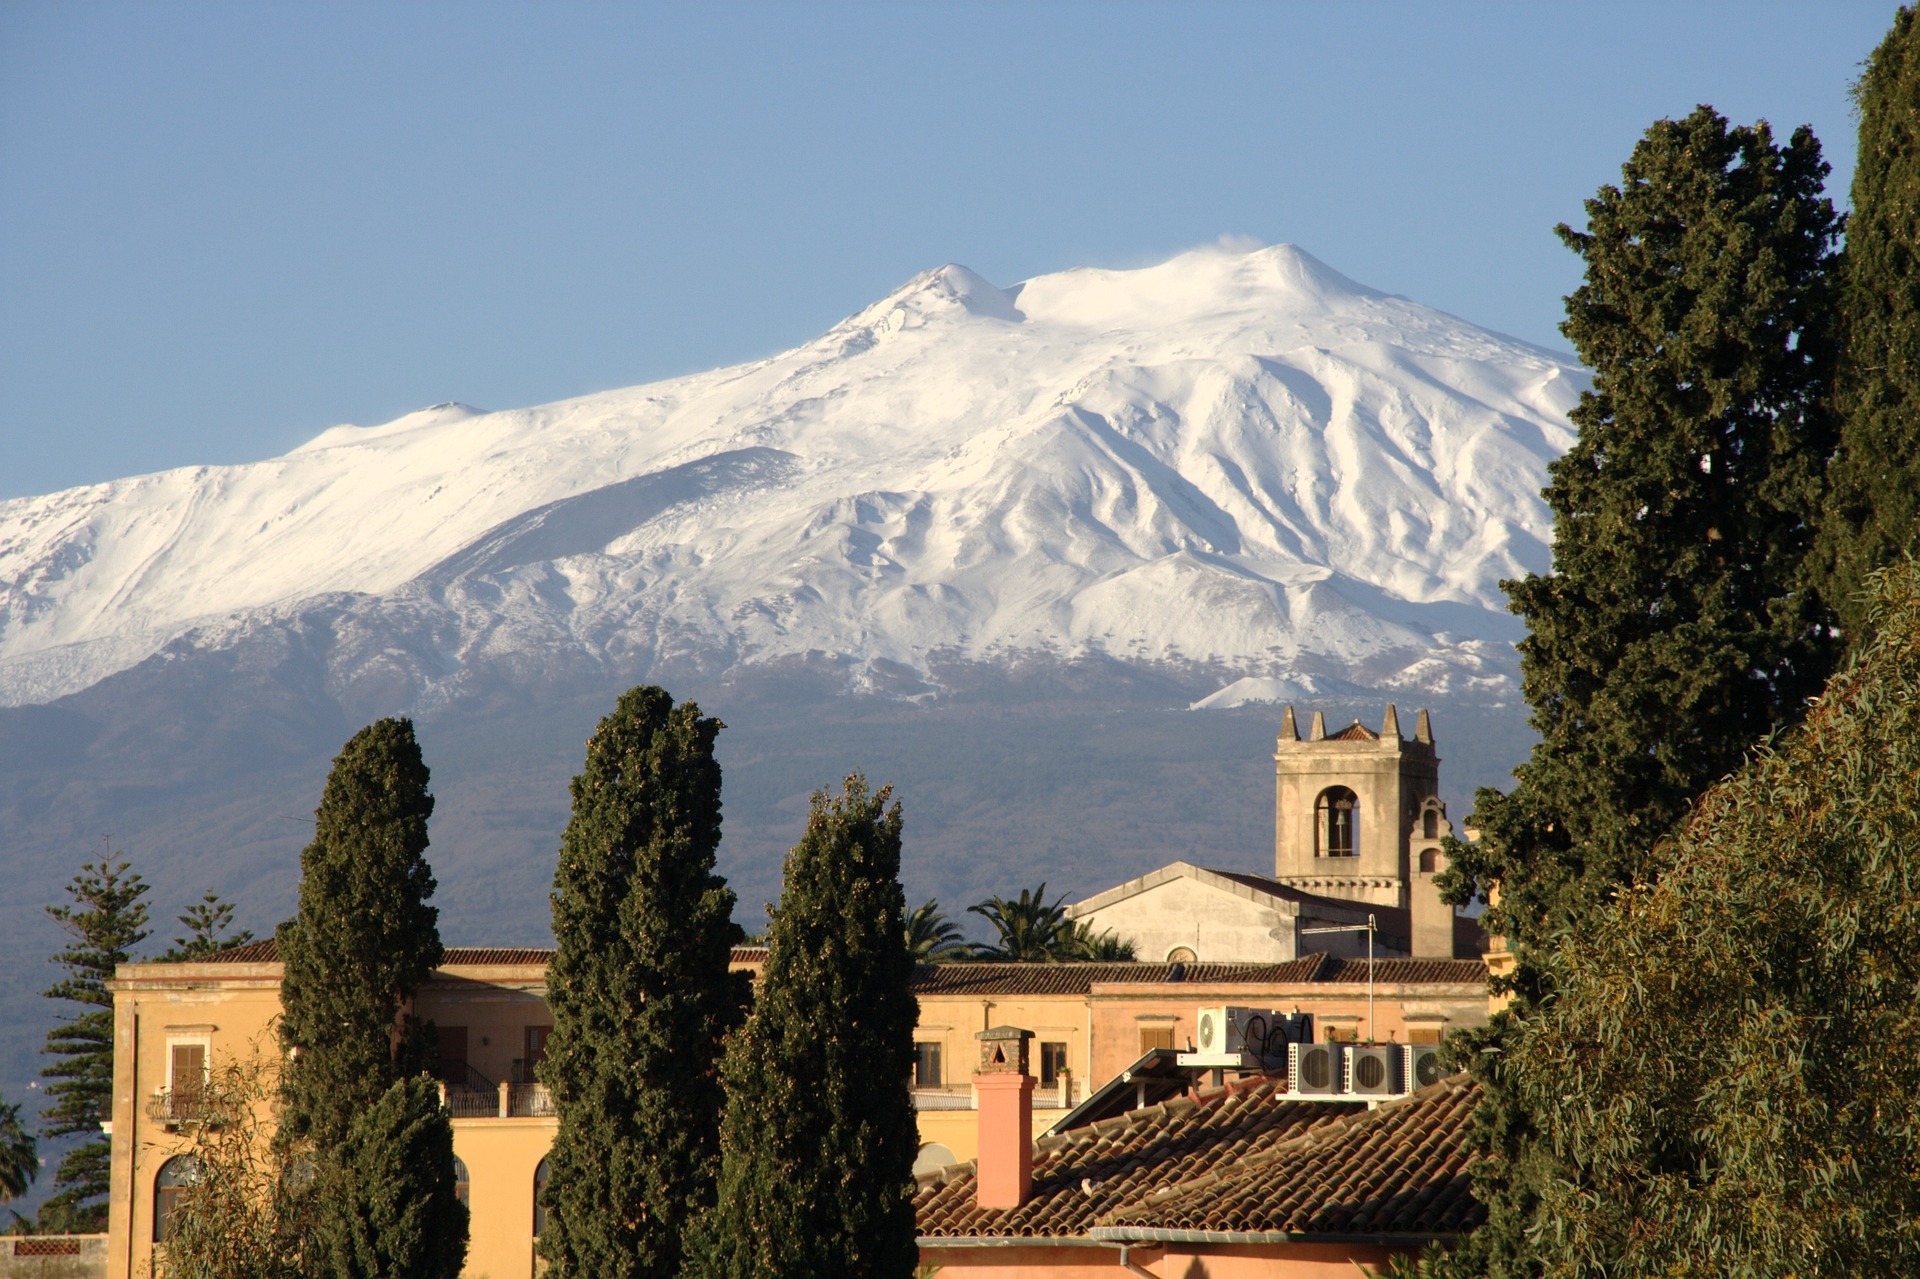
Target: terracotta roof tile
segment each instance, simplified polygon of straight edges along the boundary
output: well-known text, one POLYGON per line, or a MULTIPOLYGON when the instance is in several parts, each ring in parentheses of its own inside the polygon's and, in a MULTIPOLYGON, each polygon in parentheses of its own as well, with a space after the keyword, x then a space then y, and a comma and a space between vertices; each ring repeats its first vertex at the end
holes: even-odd
MULTIPOLYGON (((915 973, 914 990, 920 995, 1087 994, 1095 983, 1165 983, 1173 980, 1173 965, 1161 962, 1088 962, 1032 963, 962 961, 923 965, 915 973)), ((1294 983, 1312 981, 1324 958, 1318 954, 1280 963, 1188 963, 1183 966, 1183 983, 1294 983)))
POLYGON ((1203 1177, 1183 1180, 1168 1194, 1115 1210, 1110 1224, 1182 1230, 1230 1230, 1316 1234, 1425 1235, 1461 1233, 1479 1224, 1485 1212, 1471 1194, 1466 1139, 1479 1093, 1464 1077, 1458 1076, 1375 1110, 1350 1111, 1347 1117, 1268 1144, 1203 1177))
POLYGON ((920 1177, 915 1203, 921 1236, 1078 1237, 1169 1183, 1196 1179, 1248 1149, 1331 1122, 1351 1110, 1342 1104, 1289 1100, 1280 1079, 1262 1079, 1209 1093, 1197 1102, 1184 1097, 1037 1141, 1031 1196, 1018 1210, 982 1209, 975 1204, 974 1163, 962 1164, 920 1177))
MULTIPOLYGON (((1457 983, 1466 984, 1483 983, 1488 979, 1485 961, 1479 958, 1454 959, 1380 958, 1375 960, 1374 979, 1380 983, 1457 983)), ((1367 978, 1367 960, 1358 958, 1332 959, 1316 976, 1315 980, 1323 982, 1365 982, 1367 978)))
POLYGON ((1421 1238, 1466 1231, 1481 1221, 1482 1211, 1471 1195, 1465 1141, 1478 1091, 1458 1076, 1374 1111, 1345 1104, 1291 1100, 1281 1079, 1257 1079, 1043 1138, 1036 1143, 1032 1197, 1018 1209, 981 1209, 975 1204, 974 1163, 956 1165, 919 1178, 915 1202, 922 1237, 1085 1237, 1091 1232, 1118 1237, 1154 1230, 1393 1235, 1421 1238))

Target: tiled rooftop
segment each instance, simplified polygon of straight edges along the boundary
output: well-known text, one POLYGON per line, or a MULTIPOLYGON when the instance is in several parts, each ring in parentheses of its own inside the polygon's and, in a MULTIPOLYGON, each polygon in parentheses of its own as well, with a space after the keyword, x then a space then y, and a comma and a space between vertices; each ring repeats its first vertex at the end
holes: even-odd
POLYGON ((1113 1214, 1114 1225, 1186 1230, 1285 1232, 1310 1235, 1452 1235, 1473 1228, 1485 1213, 1471 1193, 1466 1139, 1478 1093, 1463 1077, 1454 1077, 1379 1110, 1350 1110, 1348 1117, 1249 1152, 1202 1176, 1180 1180, 1113 1214))
MULTIPOLYGON (((1095 983, 1161 983, 1177 980, 1172 974, 1174 966, 1163 962, 1065 962, 1059 963, 953 962, 921 966, 914 977, 914 991, 920 995, 1088 994, 1095 983)), ((1282 963, 1186 963, 1183 976, 1177 979, 1189 983, 1220 982, 1286 983, 1312 981, 1325 956, 1311 955, 1282 963)))
POLYGON ((1462 1232, 1479 1223, 1483 1211, 1470 1194, 1466 1134, 1478 1091, 1458 1076, 1373 1111, 1345 1104, 1291 1100, 1280 1079, 1259 1079, 1172 1101, 1037 1141, 1031 1197, 1018 1209, 980 1209, 975 1202, 974 1163, 956 1165, 920 1177, 915 1202, 922 1237, 1007 1237, 1068 1238, 1175 1230, 1425 1237, 1462 1232))

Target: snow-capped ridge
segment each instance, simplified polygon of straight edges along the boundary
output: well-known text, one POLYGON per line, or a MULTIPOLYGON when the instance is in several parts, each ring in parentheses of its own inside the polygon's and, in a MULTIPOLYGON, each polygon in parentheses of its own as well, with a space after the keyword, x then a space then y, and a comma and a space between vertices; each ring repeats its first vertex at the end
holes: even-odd
POLYGON ((934 660, 1004 663, 1022 654, 1085 655, 1204 671, 1221 682, 1334 678, 1370 688, 1502 688, 1513 682, 1512 625, 1498 581, 1548 567, 1545 468, 1573 439, 1565 414, 1586 378, 1574 364, 1348 280, 1299 248, 1211 246, 1135 271, 1073 269, 1001 289, 958 264, 927 271, 812 342, 753 364, 491 414, 449 402, 372 427, 337 426, 282 457, 240 466, 188 468, 0 504, 0 705, 44 700, 77 690, 177 643, 212 649, 315 608, 352 610, 354 643, 333 639, 332 662, 380 662, 385 651, 426 652, 423 697, 450 696, 468 662, 616 661, 627 672, 693 660, 704 670, 832 655, 926 677, 934 660))
POLYGON ((415 411, 388 422, 374 425, 341 424, 325 430, 292 450, 295 454, 383 439, 418 429, 441 426, 471 418, 485 415, 486 411, 456 401, 448 401, 415 411))

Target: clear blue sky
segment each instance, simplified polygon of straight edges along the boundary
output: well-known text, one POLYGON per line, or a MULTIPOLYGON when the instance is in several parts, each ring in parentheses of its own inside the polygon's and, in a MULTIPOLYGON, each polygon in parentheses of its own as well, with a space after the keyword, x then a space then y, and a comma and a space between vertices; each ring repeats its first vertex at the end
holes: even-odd
POLYGON ((1708 101, 1736 120, 1812 125, 1825 143, 1842 203, 1854 155, 1848 85, 1894 15, 1891 3, 971 4, 122 4, 0 0, 0 498, 170 467, 266 458, 338 422, 375 423, 444 399, 508 408, 750 359, 799 343, 923 269, 958 260, 1001 284, 1073 265, 1142 265, 1225 234, 1296 243, 1352 277, 1548 345, 1578 266, 1550 232, 1617 169, 1646 124, 1708 101))

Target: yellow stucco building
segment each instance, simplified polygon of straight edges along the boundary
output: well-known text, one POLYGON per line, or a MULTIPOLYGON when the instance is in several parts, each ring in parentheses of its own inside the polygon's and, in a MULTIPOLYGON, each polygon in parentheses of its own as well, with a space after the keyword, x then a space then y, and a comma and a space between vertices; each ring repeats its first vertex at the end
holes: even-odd
MULTIPOLYGON (((1370 990, 1363 961, 1313 954, 1282 964, 1063 963, 1059 964, 951 963, 926 966, 915 980, 920 1007, 913 1086, 925 1166, 969 1160, 977 1153, 977 1117, 970 1082, 976 1032, 988 1025, 1019 1024, 1035 1032, 1034 1132, 1041 1132, 1151 1049, 1190 1047, 1202 1006, 1237 1005, 1313 1012, 1324 1035, 1432 1042, 1445 1030, 1485 1021, 1485 968, 1479 961, 1379 960, 1370 990)), ((107 1274, 117 1279, 147 1276, 166 1210, 194 1118, 193 1095, 220 1060, 274 1052, 281 972, 270 942, 259 941, 204 962, 127 964, 114 982, 116 1057, 107 1274)), ((552 1021, 544 999, 547 951, 453 947, 417 998, 417 1011, 436 1025, 461 1181, 472 1215, 467 1275, 492 1279, 525 1279, 534 1273, 535 1185, 557 1124, 545 1089, 532 1078, 552 1021)), ((765 949, 741 947, 734 967, 758 971, 765 949)))

